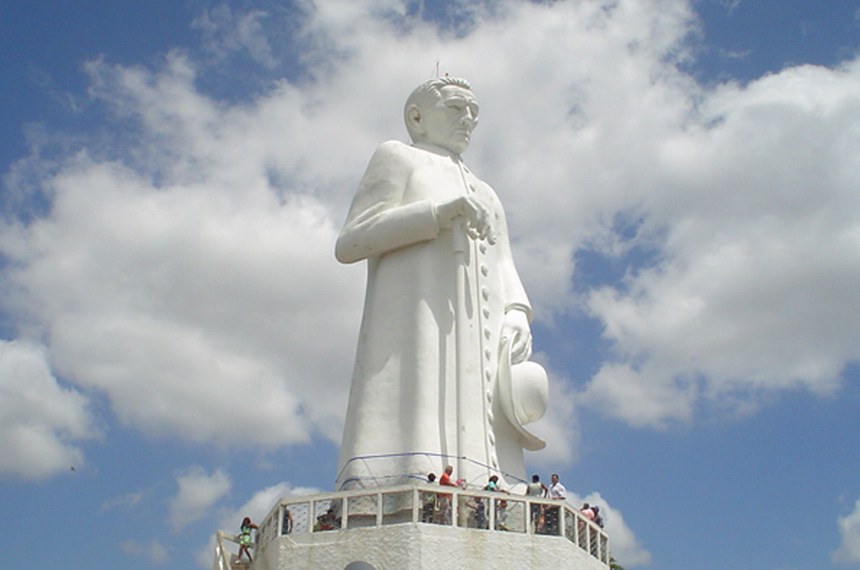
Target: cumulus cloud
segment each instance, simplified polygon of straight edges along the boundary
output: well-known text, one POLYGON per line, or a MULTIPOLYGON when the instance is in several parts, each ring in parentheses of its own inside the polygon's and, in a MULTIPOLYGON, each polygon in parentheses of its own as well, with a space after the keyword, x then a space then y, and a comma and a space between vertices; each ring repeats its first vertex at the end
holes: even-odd
POLYGON ((837 550, 833 552, 832 557, 835 562, 843 564, 856 564, 860 563, 860 499, 854 504, 854 509, 850 514, 839 518, 837 522, 840 538, 840 544, 837 550))
MULTIPOLYGON (((120 420, 149 432, 228 444, 249 439, 269 446, 307 440, 315 430, 334 440, 345 405, 342 387, 349 375, 349 352, 330 352, 330 346, 347 346, 354 331, 341 323, 358 321, 361 279, 337 266, 331 255, 336 228, 318 199, 301 191, 274 189, 268 180, 291 166, 279 164, 273 154, 236 151, 254 145, 247 140, 263 134, 243 116, 215 122, 215 105, 194 92, 187 80, 185 63, 175 62, 160 75, 93 64, 99 96, 133 110, 151 144, 129 149, 128 164, 87 156, 87 152, 73 158, 48 181, 54 201, 50 215, 26 225, 8 224, 0 237, 5 252, 16 264, 4 274, 7 310, 15 311, 23 322, 44 322, 55 367, 78 384, 106 392, 120 420), (210 144, 227 136, 226 144, 210 144)), ((269 119, 255 115, 251 123, 269 123, 269 119)))
POLYGON ((568 500, 578 508, 584 503, 598 507, 605 524, 605 529, 611 538, 610 548, 612 556, 625 567, 635 567, 648 565, 651 561, 651 554, 641 545, 631 529, 627 525, 620 510, 613 507, 603 498, 599 492, 593 492, 584 497, 569 493, 568 500))
POLYGON ((202 519, 212 510, 216 503, 226 495, 231 487, 231 479, 219 469, 209 475, 201 467, 192 467, 176 478, 178 489, 176 496, 172 499, 169 506, 170 520, 175 530, 180 531, 189 524, 202 519))
POLYGON ((79 391, 62 386, 52 374, 44 348, 30 343, 0 340, 0 447, 4 450, 0 457, 0 474, 26 478, 41 478, 81 467, 85 459, 79 445, 82 441, 98 435, 88 408, 88 399, 79 391))
POLYGON ((818 394, 828 394, 839 388, 843 368, 860 357, 860 303, 852 285, 860 278, 860 227, 852 214, 858 207, 856 165, 859 148, 855 135, 860 125, 859 67, 855 61, 836 70, 808 66, 789 69, 744 86, 728 85, 706 95, 700 106, 698 123, 672 135, 659 144, 657 170, 663 169, 662 191, 643 198, 645 215, 641 235, 661 250, 657 262, 629 273, 623 285, 593 290, 588 299, 589 310, 605 323, 605 335, 615 346, 620 361, 606 363, 590 384, 585 397, 631 423, 656 425, 668 419, 688 419, 698 398, 719 403, 754 402, 757 394, 778 390, 803 388, 818 394))
MULTIPOLYGON (((856 224, 860 114, 857 61, 836 68, 796 67, 744 84, 700 85, 681 70, 694 52, 690 40, 698 27, 688 1, 636 0, 554 3, 507 1, 452 8, 436 16, 405 1, 351 2, 329 0, 287 16, 269 8, 214 9, 197 19, 208 57, 175 51, 149 67, 115 65, 103 59, 88 63, 91 102, 109 114, 111 124, 45 165, 35 155, 6 182, 18 194, 36 186, 50 204, 43 214, 0 225, 0 251, 9 261, 2 275, 2 310, 16 317, 21 339, 43 339, 55 372, 84 389, 101 391, 120 422, 145 432, 206 443, 278 446, 307 441, 316 434, 338 442, 360 314, 363 268, 337 266, 332 257, 333 242, 365 163, 379 141, 405 137, 399 110, 412 87, 432 74, 437 58, 443 72, 470 77, 482 106, 482 120, 466 159, 498 192, 508 209, 515 257, 540 321, 584 314, 599 321, 612 355, 583 386, 566 377, 561 358, 551 354, 556 399, 547 419, 550 435, 575 446, 575 401, 639 427, 692 421, 702 402, 738 413, 754 413, 761 394, 800 389, 823 395, 839 389, 843 367, 858 360, 860 306, 851 286, 860 278, 860 230, 856 224), (213 53, 216 60, 244 54, 266 69, 299 69, 240 103, 218 99, 203 87, 213 53), (619 261, 627 270, 623 279, 572 287, 577 251, 619 261), (277 50, 272 31, 289 20, 296 50, 277 50)), ((576 457, 558 449, 553 459, 576 457)))
POLYGON ((222 529, 237 527, 239 523, 246 515, 259 524, 265 517, 281 498, 289 498, 295 496, 302 496, 316 494, 324 491, 313 487, 297 487, 288 482, 282 482, 257 491, 246 501, 237 508, 224 510, 219 518, 222 529))
MULTIPOLYGON (((220 510, 219 519, 219 529, 231 535, 235 535, 242 520, 246 517, 250 517, 253 522, 260 524, 281 498, 288 498, 294 496, 304 496, 321 493, 321 489, 310 487, 297 487, 288 482, 281 482, 255 492, 251 497, 237 508, 225 508, 220 510)), ((210 568, 212 564, 212 554, 214 550, 214 536, 206 546, 198 551, 195 558, 200 568, 210 568)))
POLYGON ((191 27, 201 32, 205 49, 217 60, 222 60, 237 52, 246 53, 255 61, 265 67, 272 68, 278 64, 272 50, 264 25, 268 14, 261 10, 251 10, 245 13, 235 13, 228 4, 220 4, 204 12, 194 20, 191 27))

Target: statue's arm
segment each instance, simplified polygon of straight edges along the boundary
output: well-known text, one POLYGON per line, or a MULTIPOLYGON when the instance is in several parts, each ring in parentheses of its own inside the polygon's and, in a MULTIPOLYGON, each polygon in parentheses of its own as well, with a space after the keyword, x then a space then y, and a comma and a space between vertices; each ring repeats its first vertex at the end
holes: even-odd
POLYGON ((498 241, 497 245, 500 249, 497 269, 502 277, 503 291, 503 296, 505 300, 505 317, 503 323, 502 336, 507 336, 514 339, 511 347, 512 359, 514 363, 525 361, 530 357, 532 350, 532 338, 530 330, 530 323, 532 319, 532 308, 515 266, 511 250, 506 219, 502 210, 497 220, 498 241))
POLYGON ((440 229, 434 205, 426 200, 403 204, 403 196, 413 168, 409 153, 409 147, 396 141, 389 141, 381 145, 374 154, 358 188, 345 224, 336 243, 336 258, 343 263, 351 263, 419 242, 434 239, 440 229))

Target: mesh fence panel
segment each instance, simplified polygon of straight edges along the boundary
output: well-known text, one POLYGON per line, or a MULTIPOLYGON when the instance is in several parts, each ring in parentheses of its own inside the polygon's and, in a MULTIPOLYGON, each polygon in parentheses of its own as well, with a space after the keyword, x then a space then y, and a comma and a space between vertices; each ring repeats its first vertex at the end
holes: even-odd
POLYGON ((285 522, 282 527, 282 534, 289 534, 293 533, 300 534, 305 534, 309 532, 310 507, 310 503, 295 503, 284 507, 283 515, 285 522), (288 521, 292 517, 292 525, 290 526, 288 521))
POLYGON ((498 498, 494 500, 495 512, 495 529, 503 531, 524 533, 526 530, 526 515, 527 507, 524 501, 513 500, 504 498, 498 498))
POLYGON ((599 558, 599 535, 593 528, 589 528, 589 553, 593 556, 599 558))
POLYGON ((382 496, 382 525, 398 524, 412 521, 413 507, 413 493, 411 490, 392 493, 384 493, 382 496))
POLYGON ((574 513, 566 509, 564 513, 565 521, 565 537, 572 542, 576 544, 577 542, 577 526, 578 522, 574 513))
POLYGON ((461 494, 458 498, 458 525, 468 528, 483 529, 487 529, 489 520, 488 507, 488 499, 472 495, 461 494))
POLYGON ((347 500, 348 507, 347 528, 354 528, 376 526, 379 498, 377 494, 363 496, 351 497, 347 500))
POLYGON ((340 509, 340 500, 323 499, 314 502, 314 515, 315 519, 313 529, 314 532, 337 530, 340 526, 341 519, 338 513, 340 509))

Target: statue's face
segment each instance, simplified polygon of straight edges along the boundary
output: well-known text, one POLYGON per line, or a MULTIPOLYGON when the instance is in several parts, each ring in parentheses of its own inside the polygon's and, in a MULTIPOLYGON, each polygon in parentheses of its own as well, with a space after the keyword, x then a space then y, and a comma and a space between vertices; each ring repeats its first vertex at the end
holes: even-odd
POLYGON ((469 145, 471 134, 478 121, 478 105, 471 91, 455 85, 447 85, 440 90, 441 96, 434 106, 423 113, 422 122, 425 132, 426 141, 457 154, 464 152, 469 145))

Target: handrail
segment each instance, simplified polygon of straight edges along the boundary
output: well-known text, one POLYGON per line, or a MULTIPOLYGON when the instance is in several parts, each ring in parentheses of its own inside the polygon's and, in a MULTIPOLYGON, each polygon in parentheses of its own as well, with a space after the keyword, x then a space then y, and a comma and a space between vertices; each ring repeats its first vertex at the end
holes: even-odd
POLYGON ((563 500, 435 485, 425 484, 323 493, 280 500, 265 517, 257 532, 257 548, 262 552, 277 539, 289 538, 293 546, 302 542, 293 540, 299 536, 322 532, 347 532, 356 528, 387 526, 393 524, 431 524, 453 527, 479 529, 483 532, 511 532, 565 538, 609 567, 609 540, 606 532, 569 503, 563 500), (285 525, 288 518, 293 524, 288 530, 285 525))
MULTIPOLYGON (((215 550, 215 554, 213 566, 213 570, 232 570, 232 566, 230 562, 231 554, 225 547, 224 542, 227 541, 237 544, 241 544, 238 538, 231 534, 218 529, 216 533, 215 550)), ((255 549, 257 545, 250 545, 250 548, 255 549)))
POLYGON ((219 530, 216 534, 215 551, 213 570, 231 570, 229 562, 229 558, 223 544, 224 532, 219 530))
MULTIPOLYGON (((346 461, 337 475, 336 480, 340 481, 341 476, 348 466, 354 462, 362 462, 370 474, 370 486, 375 487, 385 485, 384 480, 389 479, 414 479, 421 482, 426 481, 426 471, 433 470, 430 463, 424 472, 409 474, 374 475, 371 466, 374 461, 399 457, 422 457, 438 459, 443 459, 447 462, 455 462, 464 461, 484 469, 489 473, 503 476, 508 481, 515 481, 522 484, 529 484, 526 480, 473 459, 466 456, 460 457, 453 455, 434 452, 409 452, 405 453, 370 454, 353 457, 346 461)), ((347 485, 366 482, 368 478, 351 478, 341 482, 340 487, 341 491, 347 485)))

